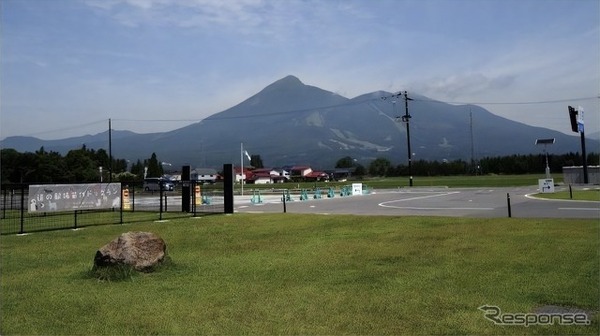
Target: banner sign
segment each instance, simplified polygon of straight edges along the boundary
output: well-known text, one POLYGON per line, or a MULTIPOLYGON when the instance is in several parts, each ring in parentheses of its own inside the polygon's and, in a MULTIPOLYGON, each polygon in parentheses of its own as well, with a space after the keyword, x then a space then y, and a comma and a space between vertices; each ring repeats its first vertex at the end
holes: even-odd
POLYGON ((584 133, 584 110, 580 105, 578 108, 578 115, 577 120, 578 132, 580 133, 584 133))
POLYGON ((121 183, 97 183, 95 184, 68 184, 46 185, 29 185, 28 212, 49 212, 79 210, 121 208, 121 183))

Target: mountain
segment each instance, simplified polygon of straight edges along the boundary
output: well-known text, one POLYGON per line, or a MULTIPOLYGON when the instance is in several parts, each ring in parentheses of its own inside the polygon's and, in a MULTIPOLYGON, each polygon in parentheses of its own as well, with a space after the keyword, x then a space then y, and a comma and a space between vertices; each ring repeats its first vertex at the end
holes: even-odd
MULTIPOLYGON (((316 87, 304 84, 295 76, 288 76, 273 83, 234 107, 213 115, 199 122, 170 132, 146 134, 127 132, 112 132, 113 157, 134 160, 148 158, 154 151, 161 161, 169 162, 176 166, 187 164, 197 167, 221 167, 223 163, 240 163, 241 145, 251 154, 260 155, 265 165, 276 166, 306 164, 318 169, 332 168, 341 157, 350 156, 365 165, 379 157, 385 157, 395 164, 406 163, 408 154, 406 125, 398 117, 406 114, 404 96, 393 98, 392 93, 381 91, 369 93, 350 99, 316 87)), ((544 148, 534 145, 537 138, 555 138, 557 142, 546 149, 551 153, 580 152, 580 141, 577 135, 567 135, 557 131, 527 125, 497 116, 481 107, 473 105, 451 105, 409 92, 410 134, 411 150, 414 160, 471 159, 472 153, 475 158, 516 154, 542 153, 544 148)), ((108 135, 104 133, 99 135, 49 141, 20 137, 6 138, 1 144, 2 148, 14 148, 20 151, 33 151, 44 145, 46 150, 65 152, 85 143, 88 148, 108 148, 108 135)), ((600 141, 588 139, 586 143, 588 153, 600 149, 600 141)))
POLYGON ((588 135, 587 133, 586 136, 586 137, 590 139, 596 140, 600 140, 600 130, 599 132, 595 132, 588 135))
MULTIPOLYGON (((84 145, 89 148, 108 148, 109 136, 107 131, 93 135, 88 135, 56 140, 43 140, 33 137, 18 136, 8 137, 0 142, 1 148, 13 148, 21 152, 33 152, 38 150, 42 147, 48 150, 65 153, 72 149, 76 149, 80 148, 84 145)), ((142 135, 129 131, 112 131, 111 137, 113 141, 117 141, 134 136, 142 136, 142 135)))

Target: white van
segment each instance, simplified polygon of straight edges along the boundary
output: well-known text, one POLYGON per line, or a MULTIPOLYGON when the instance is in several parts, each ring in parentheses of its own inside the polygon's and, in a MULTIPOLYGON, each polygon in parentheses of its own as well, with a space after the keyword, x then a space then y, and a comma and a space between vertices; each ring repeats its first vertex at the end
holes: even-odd
POLYGON ((173 191, 174 187, 174 184, 170 181, 160 178, 147 178, 145 179, 144 180, 143 189, 146 191, 159 191, 159 189, 162 182, 163 190, 166 191, 173 191))

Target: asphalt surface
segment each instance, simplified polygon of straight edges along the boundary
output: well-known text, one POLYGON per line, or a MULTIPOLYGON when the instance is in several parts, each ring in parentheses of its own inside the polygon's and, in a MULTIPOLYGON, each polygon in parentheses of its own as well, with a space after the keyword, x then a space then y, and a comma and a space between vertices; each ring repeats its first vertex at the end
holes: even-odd
MULTIPOLYGON (((551 200, 535 198, 529 195, 538 193, 537 186, 529 187, 493 188, 404 188, 396 190, 374 190, 370 194, 340 197, 338 193, 332 198, 327 198, 325 194, 322 199, 314 199, 311 193, 308 200, 300 201, 298 195, 292 195, 293 201, 285 203, 286 213, 343 214, 407 216, 443 216, 493 218, 509 217, 509 202, 510 204, 510 217, 517 218, 577 218, 600 219, 600 202, 561 200, 551 200)), ((271 195, 261 196, 260 200, 255 196, 236 196, 234 203, 234 212, 267 213, 284 212, 284 207, 281 195, 271 195)))

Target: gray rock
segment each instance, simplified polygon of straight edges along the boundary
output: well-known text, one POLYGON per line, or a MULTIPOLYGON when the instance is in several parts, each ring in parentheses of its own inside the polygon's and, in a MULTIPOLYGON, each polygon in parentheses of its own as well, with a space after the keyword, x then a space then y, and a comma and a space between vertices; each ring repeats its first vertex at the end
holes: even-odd
POLYGON ((102 266, 109 266, 128 265, 139 271, 152 271, 155 266, 164 260, 166 253, 166 245, 163 239, 151 232, 128 232, 122 234, 118 237, 102 247, 97 251, 94 260, 95 267, 102 266))

